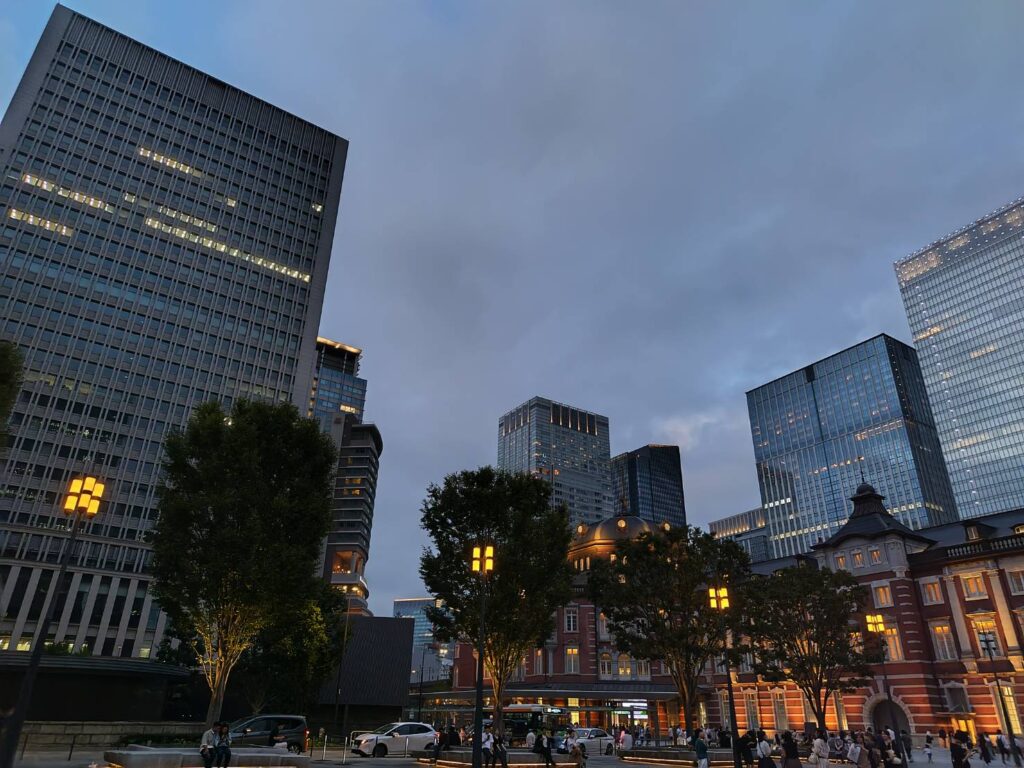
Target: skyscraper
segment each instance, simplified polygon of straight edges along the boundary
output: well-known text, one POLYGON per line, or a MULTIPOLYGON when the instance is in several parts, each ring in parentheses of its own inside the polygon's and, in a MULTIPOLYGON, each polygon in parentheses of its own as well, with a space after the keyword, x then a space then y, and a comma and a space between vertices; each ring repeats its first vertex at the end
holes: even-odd
POLYGON ((896 263, 895 268, 911 331, 922 361, 922 369, 959 514, 965 518, 1024 508, 1024 373, 1024 307, 1019 290, 1024 281, 1024 199, 1019 199, 896 263))
POLYGON ((848 500, 864 477, 887 489, 889 512, 913 529, 949 522, 957 518, 953 498, 914 348, 882 334, 748 392, 747 400, 763 508, 772 558, 806 552, 812 544, 833 534, 849 515, 848 500))
POLYGON ((367 382, 358 375, 362 353, 361 349, 318 336, 316 344, 317 356, 312 388, 310 396, 310 415, 318 419, 325 428, 329 427, 334 415, 340 412, 351 414, 358 420, 362 420, 365 406, 367 382))
POLYGON ((595 523, 612 515, 608 418, 540 397, 535 397, 501 417, 498 424, 498 468, 512 472, 526 472, 551 482, 553 503, 566 503, 572 523, 595 523))
POLYGON ((728 538, 740 545, 749 555, 751 562, 761 562, 769 559, 770 553, 765 516, 763 510, 759 507, 748 511, 713 521, 708 524, 708 531, 717 538, 728 538))
POLYGON ((410 681, 415 683, 421 681, 426 682, 435 681, 446 676, 448 666, 453 660, 454 643, 443 644, 436 642, 433 627, 426 613, 427 608, 441 605, 440 601, 430 597, 420 598, 398 598, 393 601, 393 618, 413 619, 413 649, 411 659, 412 664, 410 681))
POLYGON ((654 524, 667 522, 675 526, 685 525, 686 521, 680 453, 677 445, 648 445, 637 449, 617 455, 611 459, 611 468, 614 514, 634 515, 654 524))
POLYGON ((157 474, 166 431, 185 425, 195 405, 217 398, 227 406, 240 397, 291 402, 306 410, 316 352, 316 339, 347 152, 347 141, 69 10, 56 6, 0 127, 0 331, 25 353, 24 383, 11 422, 12 441, 0 481, 0 649, 29 650, 46 599, 59 599, 51 640, 73 651, 105 656, 150 657, 161 640, 166 622, 150 590, 150 550, 143 539, 155 520, 157 474), (103 478, 108 490, 99 516, 86 523, 64 584, 51 584, 67 524, 56 506, 69 478, 87 469, 103 478))

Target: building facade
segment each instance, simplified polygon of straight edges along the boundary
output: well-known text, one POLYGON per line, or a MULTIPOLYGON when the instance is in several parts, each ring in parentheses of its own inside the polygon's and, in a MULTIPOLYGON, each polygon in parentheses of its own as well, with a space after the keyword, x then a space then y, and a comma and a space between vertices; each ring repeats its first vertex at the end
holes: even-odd
POLYGON ((10 425, 12 441, 0 469, 0 650, 28 651, 47 600, 59 600, 50 640, 78 654, 141 658, 155 654, 166 620, 153 599, 148 571, 151 553, 144 539, 156 516, 156 485, 163 440, 168 430, 185 425, 195 405, 215 399, 228 406, 239 397, 290 402, 304 409, 310 392, 316 340, 347 151, 347 141, 71 11, 57 5, 0 126, 0 332, 25 353, 24 380, 10 425), (100 476, 108 487, 100 513, 85 524, 64 584, 52 584, 68 523, 57 506, 70 478, 87 470, 100 476))
POLYGON ((674 526, 686 525, 686 520, 680 452, 677 445, 649 445, 617 455, 611 459, 611 470, 614 512, 622 515, 639 517, 653 524, 668 522, 674 526))
MULTIPOLYGON (((847 569, 871 591, 871 603, 852 619, 865 633, 867 613, 883 616, 887 661, 873 665, 868 685, 830 698, 825 719, 830 730, 860 730, 896 724, 920 739, 928 732, 964 730, 974 735, 1010 729, 1020 735, 1024 697, 1024 509, 915 531, 892 516, 873 486, 862 484, 853 496, 853 510, 846 524, 809 554, 759 563, 753 570, 763 574, 796 565, 847 569), (888 705, 886 685, 892 691, 894 707, 888 705)), ((581 530, 569 554, 577 568, 576 597, 556 614, 556 630, 543 646, 525 658, 518 677, 509 687, 510 703, 540 703, 566 709, 570 721, 603 728, 639 723, 661 732, 682 720, 675 691, 661 661, 636 659, 618 651, 598 607, 585 596, 586 573, 596 559, 610 556, 617 540, 653 531, 640 519, 620 517, 581 530)), ((755 674, 748 658, 731 669, 738 729, 801 730, 816 719, 800 690, 791 682, 767 682, 755 674)), ((730 725, 725 673, 713 660, 702 669, 696 717, 701 724, 730 725)), ((475 658, 470 645, 457 646, 453 690, 434 697, 428 705, 469 715, 469 707, 475 682, 475 658)))
POLYGON ((916 353, 913 348, 882 334, 748 392, 747 400, 758 478, 772 558, 798 554, 837 531, 849 515, 848 499, 864 476, 876 477, 890 489, 890 510, 911 528, 921 528, 958 519, 916 353))
POLYGON ((736 542, 745 550, 753 563, 770 560, 766 519, 761 507, 734 515, 709 523, 709 532, 717 538, 728 538, 736 542))
POLYGON ((351 414, 358 421, 363 421, 367 389, 367 380, 358 376, 362 353, 361 349, 318 336, 316 343, 316 361, 309 403, 309 415, 319 421, 324 429, 329 429, 335 415, 339 413, 351 414))
POLYGON ((446 679, 452 662, 452 652, 454 644, 440 643, 436 640, 432 624, 426 613, 428 607, 440 606, 440 601, 431 597, 399 598, 393 601, 393 617, 413 620, 413 647, 411 661, 410 681, 415 684, 421 681, 425 683, 446 679))
POLYGON ((1024 280, 1024 200, 1018 200, 896 263, 895 268, 912 335, 922 360, 922 370, 960 517, 967 518, 1024 507, 1024 410, 1019 383, 1024 374, 1024 304, 1020 301, 1018 288, 1024 280))
POLYGON ((552 487, 552 503, 567 505, 572 523, 594 523, 612 515, 609 424, 606 417, 536 396, 501 417, 498 424, 498 468, 510 472, 524 472, 549 481, 552 487))

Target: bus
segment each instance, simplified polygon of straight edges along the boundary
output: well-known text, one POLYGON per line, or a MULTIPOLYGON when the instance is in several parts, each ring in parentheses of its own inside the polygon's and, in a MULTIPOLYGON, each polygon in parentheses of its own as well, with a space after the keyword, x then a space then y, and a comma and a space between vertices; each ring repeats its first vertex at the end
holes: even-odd
MULTIPOLYGON (((521 744, 525 741, 527 733, 532 730, 536 732, 541 729, 549 730, 554 736, 563 735, 571 723, 569 715, 565 709, 546 705, 532 704, 511 704, 503 708, 503 718, 506 738, 510 746, 516 744, 521 744)), ((485 723, 489 725, 493 723, 493 711, 488 713, 485 723)))

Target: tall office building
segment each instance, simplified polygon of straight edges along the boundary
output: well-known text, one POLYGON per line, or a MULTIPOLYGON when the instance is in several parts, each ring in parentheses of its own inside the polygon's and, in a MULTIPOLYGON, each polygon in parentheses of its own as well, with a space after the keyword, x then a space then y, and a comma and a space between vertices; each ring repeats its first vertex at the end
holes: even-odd
POLYGON ((415 683, 422 679, 424 683, 434 681, 447 677, 448 669, 453 661, 454 643, 442 644, 436 642, 433 627, 425 612, 428 607, 440 606, 441 602, 429 596, 420 598, 398 598, 393 601, 393 617, 413 619, 413 649, 411 659, 410 681, 415 683))
POLYGON ((888 491, 888 511, 913 530, 956 520, 954 501, 914 348, 882 334, 746 393, 763 508, 772 558, 807 552, 811 545, 832 535, 849 516, 849 499, 864 477, 888 491))
POLYGON ((1024 281, 1024 199, 1018 200, 913 254, 894 265, 909 323, 921 360, 921 366, 960 517, 966 518, 1024 508, 1024 389, 1024 305, 1019 294, 1024 281))
POLYGON ((763 508, 759 507, 748 511, 710 522, 708 526, 709 532, 717 538, 725 538, 733 540, 746 551, 752 563, 761 562, 770 559, 770 550, 768 542, 767 526, 763 508))
POLYGON ((614 514, 632 515, 656 524, 667 522, 674 526, 684 526, 686 522, 680 452, 677 445, 648 445, 638 449, 620 454, 611 459, 611 468, 614 514))
POLYGON ((368 615, 368 588, 365 578, 365 568, 368 560, 380 458, 383 448, 380 432, 374 424, 363 423, 367 382, 358 376, 362 350, 321 337, 317 341, 317 360, 309 402, 309 415, 320 422, 324 431, 330 434, 338 450, 338 464, 335 471, 331 527, 324 544, 323 576, 333 586, 347 594, 350 611, 368 615))
POLYGON ((29 650, 47 600, 59 599, 51 639, 73 651, 105 656, 150 657, 162 638, 165 620, 152 596, 146 533, 154 523, 161 444, 169 429, 184 426, 196 405, 216 398, 228 406, 239 397, 291 402, 306 410, 316 354, 316 340, 347 152, 347 141, 63 7, 56 6, 0 127, 0 331, 25 353, 24 381, 11 422, 12 441, 0 474, 0 649, 29 650), (69 479, 87 469, 101 476, 108 488, 99 514, 86 524, 63 585, 51 584, 68 525, 57 505, 69 479))
POLYGON ((524 472, 546 479, 552 484, 552 503, 567 505, 572 523, 596 523, 614 514, 611 495, 609 430, 608 418, 540 397, 535 397, 500 417, 498 425, 498 468, 512 472, 524 472))

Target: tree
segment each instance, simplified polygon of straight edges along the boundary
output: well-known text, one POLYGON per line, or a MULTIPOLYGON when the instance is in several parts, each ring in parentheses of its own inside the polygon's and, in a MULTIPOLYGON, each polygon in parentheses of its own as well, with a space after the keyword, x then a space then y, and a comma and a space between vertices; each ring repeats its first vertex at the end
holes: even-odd
POLYGON ((525 474, 512 474, 485 467, 446 476, 442 486, 430 485, 422 507, 422 525, 431 538, 432 546, 424 549, 419 572, 429 592, 442 602, 443 607, 427 609, 439 641, 459 640, 477 644, 481 601, 486 600, 486 622, 483 659, 493 682, 496 728, 503 733, 503 701, 507 684, 532 649, 541 645, 553 632, 555 611, 571 599, 572 568, 567 558, 571 535, 566 507, 552 507, 549 483, 525 474), (496 548, 494 570, 485 581, 471 571, 469 558, 473 544, 490 543, 496 548))
POLYGON ((7 424, 21 385, 23 360, 21 352, 15 344, 7 341, 0 341, 0 454, 7 448, 7 424))
POLYGON ((747 598, 744 602, 747 625, 745 631, 753 657, 755 671, 769 681, 791 680, 802 692, 815 714, 819 727, 824 728, 828 699, 834 692, 849 692, 862 685, 876 654, 857 640, 856 614, 863 608, 869 595, 868 590, 846 571, 834 571, 803 565, 776 571, 769 576, 753 579, 746 585, 747 598))
POLYGON ((642 534, 637 538, 618 541, 613 557, 595 562, 590 571, 588 588, 592 598, 606 616, 608 628, 619 650, 638 658, 662 660, 672 679, 682 703, 686 729, 692 727, 697 703, 698 678, 706 663, 722 652, 727 631, 734 621, 734 613, 711 610, 708 603, 708 586, 739 584, 748 574, 748 558, 740 547, 730 540, 720 540, 689 525, 642 534))
POLYGON ((159 491, 159 517, 152 536, 154 591, 179 637, 192 647, 211 693, 207 724, 218 719, 230 673, 260 632, 315 597, 319 582, 313 574, 330 521, 330 501, 335 452, 333 444, 312 420, 301 418, 293 405, 237 401, 229 417, 215 401, 198 407, 184 430, 170 433, 165 442, 164 476, 159 491))

